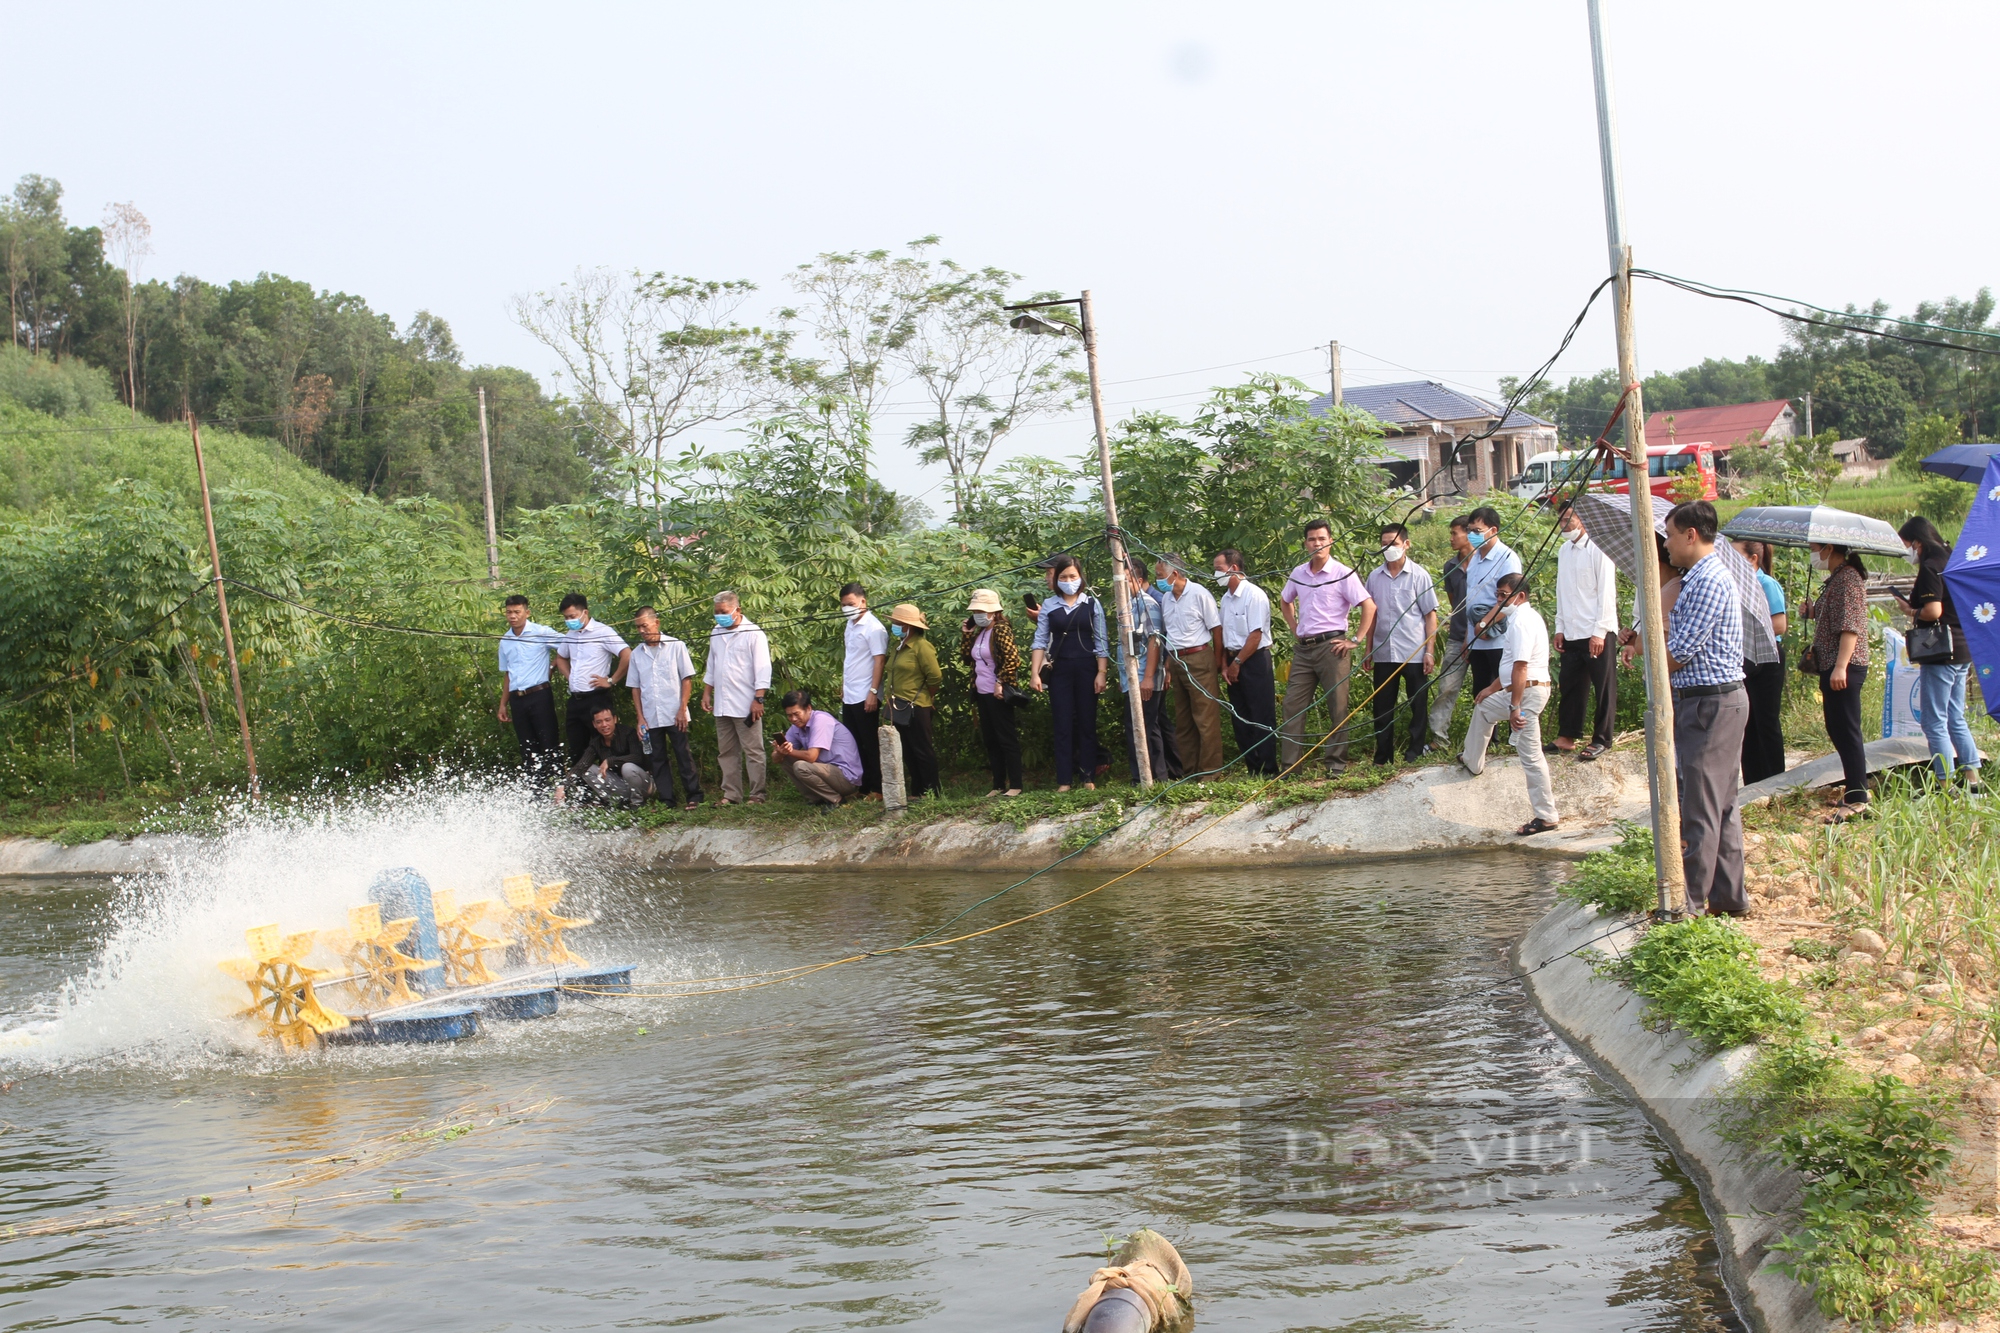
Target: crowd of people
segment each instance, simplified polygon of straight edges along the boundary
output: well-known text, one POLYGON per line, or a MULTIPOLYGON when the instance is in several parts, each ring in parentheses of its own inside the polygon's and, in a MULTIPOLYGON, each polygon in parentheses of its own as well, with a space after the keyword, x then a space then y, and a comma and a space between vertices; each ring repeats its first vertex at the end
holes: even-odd
MULTIPOLYGON (((1348 765, 1352 712, 1372 718, 1374 763, 1396 762, 1399 714, 1405 760, 1442 752, 1463 690, 1471 689, 1473 712, 1456 762, 1479 775, 1503 723, 1525 776, 1532 816, 1517 832, 1528 837, 1560 827, 1551 758, 1593 763, 1617 743, 1618 666, 1645 650, 1636 600, 1622 628, 1615 565, 1568 506, 1559 513, 1553 632, 1532 601, 1528 570, 1502 536, 1500 513, 1485 505, 1449 521, 1450 556, 1436 577, 1412 558, 1410 530, 1398 522, 1379 527, 1380 563, 1365 574, 1334 557, 1331 526, 1311 521, 1301 533, 1305 559, 1289 572, 1275 598, 1291 649, 1280 701, 1271 595, 1248 576, 1241 550, 1217 550, 1204 568, 1178 553, 1130 559, 1131 625, 1120 630, 1074 554, 1042 561, 1047 595, 1026 595, 1019 630, 994 589, 972 591, 958 637, 995 797, 1019 796, 1026 786, 1017 710, 1039 694, 1049 699, 1056 790, 1092 789, 1111 766, 1098 741, 1098 702, 1112 685, 1136 691, 1152 779, 1211 781, 1226 770, 1221 721, 1229 714, 1239 762, 1254 777, 1315 768, 1335 776, 1348 765), (1308 736, 1307 717, 1323 702, 1335 724, 1329 735, 1308 736), (1352 709, 1358 650, 1369 700, 1352 709), (1556 700, 1555 734, 1545 742, 1542 718, 1556 700)), ((772 764, 816 806, 882 799, 881 726, 895 728, 909 798, 942 795, 934 717, 944 677, 923 609, 897 603, 883 624, 859 582, 838 590, 845 639, 838 716, 801 687, 778 701, 788 726, 766 751, 764 716, 773 673, 770 642, 731 591, 716 593, 700 681, 701 710, 713 720, 723 804, 763 804, 772 764)), ((1658 545, 1690 904, 1722 912, 1744 909, 1738 787, 1783 772, 1786 603, 1767 545, 1739 541, 1735 550, 1755 568, 1777 661, 1752 660, 1740 585, 1719 557, 1716 510, 1697 500, 1673 507, 1658 545)), ((514 724, 525 764, 560 776, 558 799, 636 806, 652 798, 693 809, 706 798, 689 743, 697 665, 687 644, 665 632, 653 607, 636 611, 630 645, 574 592, 561 601, 562 630, 534 622, 525 596, 506 599, 498 718, 514 724), (559 726, 551 673, 569 686, 559 726), (621 721, 618 690, 625 689, 637 727, 621 721)), ((1847 774, 1839 818, 1853 815, 1868 799, 1858 700, 1869 667, 1864 566, 1843 547, 1812 548, 1828 581, 1803 611, 1815 628, 1799 667, 1819 680, 1828 731, 1847 774)), ((1938 777, 1977 786, 1980 758, 1965 721, 1968 652, 1941 574, 1948 548, 1925 518, 1901 529, 1919 573, 1905 608, 1944 645, 1943 660, 1923 664, 1923 712, 1938 777)), ((1133 710, 1122 707, 1130 777, 1139 778, 1133 710)))

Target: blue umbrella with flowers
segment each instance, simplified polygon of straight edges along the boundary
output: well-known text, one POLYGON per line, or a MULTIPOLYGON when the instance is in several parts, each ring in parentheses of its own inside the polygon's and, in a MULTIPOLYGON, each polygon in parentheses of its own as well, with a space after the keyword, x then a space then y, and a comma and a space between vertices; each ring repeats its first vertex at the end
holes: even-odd
POLYGON ((2000 458, 1989 460, 1968 516, 1943 575, 1972 655, 1974 669, 1989 715, 2000 721, 2000 681, 1995 680, 2000 668, 2000 600, 2000 458))

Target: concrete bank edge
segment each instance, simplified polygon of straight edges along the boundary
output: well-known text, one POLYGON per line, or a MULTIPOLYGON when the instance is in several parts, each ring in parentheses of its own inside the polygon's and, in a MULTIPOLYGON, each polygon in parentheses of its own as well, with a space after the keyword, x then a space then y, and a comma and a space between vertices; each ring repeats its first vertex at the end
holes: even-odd
POLYGON ((1516 967, 1528 973, 1527 990, 1550 1025, 1600 1074, 1639 1106, 1696 1184, 1715 1233, 1721 1271, 1740 1312, 1758 1333, 1817 1333, 1837 1326, 1821 1314, 1810 1292, 1784 1275, 1766 1271, 1770 1244, 1782 1234, 1786 1214, 1797 1201, 1803 1184, 1799 1176, 1768 1158, 1749 1162, 1711 1128, 1710 1095, 1746 1064, 1754 1049, 1747 1046, 1712 1056, 1679 1032, 1655 1033, 1641 1024, 1647 1002, 1618 984, 1593 976, 1588 957, 1633 943, 1637 927, 1584 949, 1585 943, 1617 924, 1588 909, 1561 902, 1532 927, 1515 949, 1516 967))
MULTIPOLYGON (((1197 834, 1173 854, 1174 868, 1213 869, 1324 864, 1340 861, 1506 848, 1573 859, 1611 843, 1615 819, 1645 817, 1647 790, 1643 755, 1616 752, 1592 764, 1558 764, 1556 790, 1564 825, 1556 832, 1520 839, 1513 831, 1532 817, 1517 759, 1496 757, 1478 778, 1453 765, 1407 771, 1374 790, 1274 809, 1250 805, 1214 819, 1199 803, 1150 809, 1068 863, 1079 870, 1128 869, 1197 834)), ((845 832, 692 826, 599 834, 602 857, 625 868, 668 870, 739 868, 773 871, 947 870, 1029 872, 1061 858, 1069 831, 1098 817, 1088 812, 1021 827, 984 821, 893 819, 845 832)), ((178 852, 200 847, 199 838, 145 835, 72 847, 35 839, 0 839, 0 877, 137 873, 161 867, 178 852)))

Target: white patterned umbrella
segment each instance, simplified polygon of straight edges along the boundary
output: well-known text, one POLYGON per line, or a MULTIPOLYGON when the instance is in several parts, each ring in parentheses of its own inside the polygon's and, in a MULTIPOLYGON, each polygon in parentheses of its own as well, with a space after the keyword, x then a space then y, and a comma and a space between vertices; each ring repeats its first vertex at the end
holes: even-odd
MULTIPOLYGON (((1589 537, 1611 558, 1621 574, 1636 582, 1641 570, 1630 509, 1630 496, 1622 493, 1586 493, 1578 497, 1573 506, 1589 537)), ((1738 590, 1744 630, 1745 659, 1765 665, 1781 658, 1771 626, 1768 600, 1755 570, 1748 560, 1726 542, 1717 542, 1716 553, 1738 590)), ((1666 537, 1665 506, 1654 505, 1653 527, 1659 536, 1666 537)))
POLYGON ((1857 551, 1908 559, 1906 547, 1894 528, 1884 520, 1823 505, 1811 506, 1759 506, 1746 508, 1721 528, 1726 536, 1797 548, 1813 544, 1836 545, 1857 551))

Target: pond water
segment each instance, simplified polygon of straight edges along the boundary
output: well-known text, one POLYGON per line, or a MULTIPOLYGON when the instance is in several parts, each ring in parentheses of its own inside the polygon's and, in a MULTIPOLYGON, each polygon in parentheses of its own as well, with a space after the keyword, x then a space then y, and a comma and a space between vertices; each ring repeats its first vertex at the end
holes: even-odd
MULTIPOLYGON (((1528 860, 1492 855, 1385 865, 1230 873, 1146 873, 1060 911, 960 945, 845 965, 783 984, 698 998, 597 998, 454 1047, 351 1049, 286 1060, 259 1048, 223 1017, 234 982, 211 990, 213 922, 261 910, 222 867, 141 884, 14 882, 0 894, 0 1220, 0 1328, 143 1324, 176 1328, 583 1329, 692 1324, 741 1329, 1054 1328, 1114 1237, 1150 1224, 1178 1244, 1194 1276, 1200 1329, 1738 1329, 1714 1268, 1711 1237, 1694 1190, 1638 1113, 1589 1073, 1507 983, 1507 948, 1548 903, 1550 870, 1528 860)), ((575 894, 602 918, 577 947, 639 963, 641 981, 759 972, 909 939, 1009 880, 968 874, 787 874, 581 875, 575 894)), ((960 930, 1063 901, 1101 877, 1058 873, 975 911, 960 930)))

